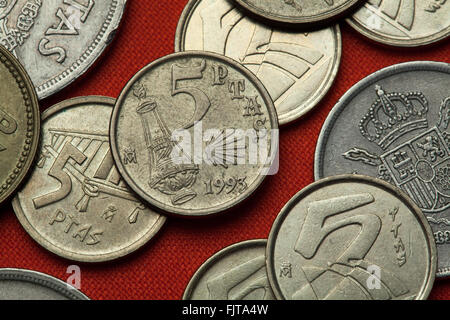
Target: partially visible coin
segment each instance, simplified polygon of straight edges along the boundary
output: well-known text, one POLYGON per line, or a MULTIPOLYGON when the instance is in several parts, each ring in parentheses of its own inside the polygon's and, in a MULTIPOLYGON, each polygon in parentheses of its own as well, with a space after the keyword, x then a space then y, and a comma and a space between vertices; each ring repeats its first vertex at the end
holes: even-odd
POLYGON ((445 1, 411 0, 406 1, 396 0, 370 0, 350 18, 347 21, 352 27, 365 36, 375 41, 390 45, 404 47, 411 47, 429 44, 444 39, 450 35, 450 3, 445 1))
POLYGON ((381 180, 369 177, 356 175, 344 175, 323 179, 307 187, 294 196, 280 212, 270 232, 267 248, 268 276, 276 297, 280 299, 356 300, 415 299, 426 299, 432 287, 435 278, 437 255, 431 229, 420 209, 399 189, 381 180))
POLYGON ((350 9, 359 3, 361 3, 361 0, 322 0, 312 1, 290 0, 234 0, 238 3, 251 12, 263 18, 282 23, 291 24, 306 24, 317 23, 336 18, 344 14, 350 9))
POLYGON ((322 129, 317 145, 315 160, 315 179, 346 173, 359 173, 380 178, 399 187, 411 197, 423 211, 431 224, 438 247, 438 276, 450 275, 450 111, 450 65, 445 63, 426 62, 410 62, 392 66, 381 70, 360 81, 344 95, 330 113, 322 129))
POLYGON ((278 124, 273 102, 262 84, 250 71, 231 59, 214 53, 190 51, 173 54, 155 61, 137 73, 124 88, 115 106, 110 129, 112 152, 120 172, 132 189, 150 204, 168 212, 188 216, 210 215, 233 207, 252 194, 270 171, 278 149, 278 124))
POLYGON ((232 245, 223 249, 215 254, 210 258, 199 268, 190 281, 183 295, 183 300, 273 300, 274 298, 272 291, 267 278, 265 253, 267 241, 258 239, 245 241, 232 245))
POLYGON ((13 208, 19 220, 27 232, 40 244, 47 249, 67 259, 89 262, 97 262, 115 259, 134 251, 143 245, 156 234, 165 222, 165 217, 145 207, 140 201, 128 188, 120 176, 114 164, 110 148, 108 130, 114 99, 102 97, 83 97, 65 101, 48 109, 43 113, 42 136, 40 155, 37 165, 28 182, 13 200, 13 208))
POLYGON ((18 61, 4 48, 0 47, 0 203, 13 194, 25 177, 33 161, 39 143, 40 120, 39 107, 37 97, 32 82, 18 61))
POLYGON ((88 69, 101 54, 111 41, 119 26, 125 6, 127 0, 104 0, 100 1, 88 0, 1 0, 0 5, 0 44, 10 50, 22 63, 33 81, 40 99, 50 96, 74 81, 88 69))
POLYGON ((54 277, 35 271, 20 269, 4 268, 6 269, 0 269, 0 300, 89 300, 89 298, 72 286, 54 277))
POLYGON ((333 83, 339 68, 342 47, 340 30, 338 26, 312 32, 296 32, 272 28, 247 17, 243 11, 230 0, 192 0, 187 4, 179 21, 176 34, 175 51, 196 50, 202 50, 214 52, 228 56, 241 63, 253 72, 261 80, 274 101, 280 124, 284 124, 299 118, 315 107, 326 94, 333 83))

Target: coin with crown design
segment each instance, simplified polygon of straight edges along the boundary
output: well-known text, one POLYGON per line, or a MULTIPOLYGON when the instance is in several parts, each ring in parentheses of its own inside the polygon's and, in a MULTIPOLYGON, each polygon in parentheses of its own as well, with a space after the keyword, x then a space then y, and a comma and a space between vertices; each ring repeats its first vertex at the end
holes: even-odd
POLYGON ((358 0, 324 0, 312 1, 290 0, 234 0, 240 5, 255 15, 277 24, 292 25, 300 25, 323 24, 342 16, 357 5, 364 1, 358 0))
POLYGON ((427 45, 444 39, 450 36, 450 4, 448 1, 434 0, 369 0, 356 12, 351 17, 346 20, 355 30, 374 41, 389 45, 404 47, 413 47, 427 45))
POLYGON ((240 242, 229 246, 216 253, 203 263, 192 277, 187 286, 183 295, 183 300, 273 300, 274 296, 267 277, 266 264, 266 255, 265 255, 267 240, 263 239, 254 239, 240 242))
POLYGON ((112 117, 110 135, 113 156, 120 172, 129 186, 149 204, 166 212, 182 216, 204 216, 226 211, 250 196, 267 176, 276 172, 278 144, 278 121, 273 102, 265 88, 255 75, 232 59, 213 53, 198 51, 189 51, 172 54, 161 58, 139 71, 126 85, 116 103, 112 117))
POLYGON ((424 212, 433 230, 438 252, 437 276, 446 276, 450 274, 450 94, 450 64, 438 62, 419 61, 400 64, 383 69, 367 77, 350 89, 340 100, 330 113, 323 127, 318 141, 315 158, 315 179, 346 173, 359 173, 380 178, 402 189, 424 212))

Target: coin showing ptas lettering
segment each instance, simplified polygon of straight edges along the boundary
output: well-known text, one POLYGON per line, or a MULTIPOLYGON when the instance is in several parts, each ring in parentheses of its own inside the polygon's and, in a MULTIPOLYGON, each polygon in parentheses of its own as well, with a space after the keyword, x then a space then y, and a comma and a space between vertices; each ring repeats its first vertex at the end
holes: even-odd
POLYGON ((136 74, 125 87, 115 105, 110 130, 113 157, 121 174, 133 190, 149 203, 170 213, 188 216, 210 215, 228 209, 250 196, 267 175, 275 172, 278 143, 278 122, 273 103, 261 82, 248 70, 230 58, 211 53, 191 51, 173 54, 162 58, 150 64, 136 74))
POLYGON ((18 187, 26 175, 34 159, 39 141, 40 119, 38 100, 32 83, 25 71, 17 60, 6 50, 0 47, 0 203, 10 196, 18 187))
POLYGON ((443 0, 370 0, 347 21, 352 27, 365 36, 378 42, 390 45, 405 47, 411 47, 429 44, 444 39, 450 35, 450 2, 443 0))
POLYGON ((280 299, 295 300, 351 300, 426 299, 434 283, 437 257, 431 229, 422 212, 408 196, 399 189, 381 180, 375 178, 350 174, 323 179, 307 187, 294 196, 280 212, 270 232, 267 248, 268 276, 276 297, 280 299))
POLYGON ((362 1, 358 0, 321 0, 313 1, 291 0, 234 0, 248 10, 260 17, 281 23, 290 24, 307 24, 323 22, 340 16, 362 1))
POLYGON ((339 67, 341 54, 341 34, 338 26, 308 33, 289 31, 274 28, 260 23, 246 16, 244 12, 230 0, 191 0, 186 7, 179 22, 176 35, 175 46, 175 51, 196 50, 202 50, 214 52, 228 56, 241 63, 253 72, 261 81, 269 92, 275 104, 280 124, 284 124, 300 117, 316 106, 329 90, 334 81, 339 67))
POLYGON ((258 239, 245 241, 232 245, 223 249, 215 254, 204 263, 196 272, 190 281, 183 295, 183 300, 273 300, 274 298, 267 276, 266 267, 266 258, 265 254, 267 241, 258 239))
POLYGON ((50 96, 71 83, 88 69, 100 55, 111 41, 113 36, 117 29, 123 13, 126 0, 20 0, 2 0, 0 4, 0 43, 12 52, 22 63, 33 81, 40 99, 50 96))
POLYGON ((434 232, 438 249, 438 275, 450 275, 450 240, 448 236, 450 230, 450 65, 445 63, 429 62, 408 62, 378 71, 360 82, 348 91, 330 113, 321 131, 315 157, 315 175, 316 179, 343 173, 359 173, 380 178, 399 187, 411 197, 426 215, 434 232))
POLYGON ((42 137, 40 155, 36 167, 29 180, 13 201, 14 211, 26 231, 41 245, 52 252, 68 259, 89 262, 97 262, 115 259, 125 255, 139 248, 155 235, 165 222, 166 218, 145 207, 128 188, 120 176, 114 164, 110 148, 108 130, 114 99, 102 97, 83 97, 65 101, 50 108, 43 113, 42 137))
POLYGON ((49 275, 34 271, 21 269, 4 268, 6 269, 0 269, 0 300, 88 300, 90 299, 74 287, 60 280, 49 275))

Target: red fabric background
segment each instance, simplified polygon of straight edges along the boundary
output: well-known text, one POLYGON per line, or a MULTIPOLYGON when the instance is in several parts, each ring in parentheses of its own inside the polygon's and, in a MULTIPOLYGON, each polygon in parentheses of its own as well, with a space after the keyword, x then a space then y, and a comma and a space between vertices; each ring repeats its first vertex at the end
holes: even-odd
MULTIPOLYGON (((313 181, 313 166, 315 145, 322 125, 328 113, 337 101, 352 85, 373 72, 389 65, 412 60, 432 60, 450 62, 450 39, 427 48, 411 49, 398 49, 381 46, 370 42, 342 22, 343 44, 343 56, 340 70, 335 84, 320 105, 303 119, 281 129, 280 170, 277 175, 268 177, 260 189, 245 203, 224 215, 217 217, 193 220, 170 218, 157 237, 135 253, 118 261, 99 264, 81 264, 70 262, 44 250, 26 233, 17 220, 9 203, 0 208, 0 267, 26 268, 47 273, 64 280, 69 276, 66 272, 68 265, 79 264, 82 272, 82 291, 92 299, 180 299, 190 278, 200 265, 215 252, 233 243, 253 238, 267 238, 273 221, 280 209, 299 190, 313 181)), ((179 17, 187 0, 158 1, 154 0, 128 0, 129 4, 124 17, 122 26, 115 40, 101 59, 78 81, 55 96, 42 102, 41 111, 53 104, 71 97, 87 95, 102 95, 117 97, 125 84, 138 70, 157 58, 173 52, 174 35, 179 17)), ((437 280, 430 299, 450 299, 450 280, 437 280)))

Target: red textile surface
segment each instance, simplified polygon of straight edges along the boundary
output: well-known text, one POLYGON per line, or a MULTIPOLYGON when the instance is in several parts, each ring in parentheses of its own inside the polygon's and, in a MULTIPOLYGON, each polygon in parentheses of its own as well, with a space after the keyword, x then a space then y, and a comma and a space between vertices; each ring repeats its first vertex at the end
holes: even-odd
MULTIPOLYGON (((82 272, 82 291, 92 299, 180 299, 191 276, 203 262, 215 252, 233 243, 253 238, 267 238, 273 221, 281 208, 299 190, 313 181, 313 166, 315 145, 322 125, 328 113, 340 97, 356 82, 375 71, 396 63, 415 60, 432 60, 450 62, 450 39, 427 48, 411 49, 398 49, 381 46, 370 42, 342 22, 343 44, 343 54, 341 66, 335 85, 319 106, 303 119, 281 128, 280 169, 277 175, 269 177, 250 199, 224 216, 193 220, 170 218, 158 236, 135 253, 118 261, 98 264, 82 264, 70 262, 46 251, 27 235, 16 218, 9 202, 0 209, 0 267, 26 268, 47 273, 64 280, 69 276, 65 271, 70 264, 79 264, 82 272)), ((138 70, 157 58, 173 52, 174 35, 179 17, 187 0, 158 1, 154 0, 129 0, 122 26, 115 40, 98 63, 74 84, 42 103, 42 111, 53 104, 71 97, 87 95, 103 95, 117 97, 125 84, 138 70)), ((450 299, 450 280, 437 280, 430 299, 450 299)))

